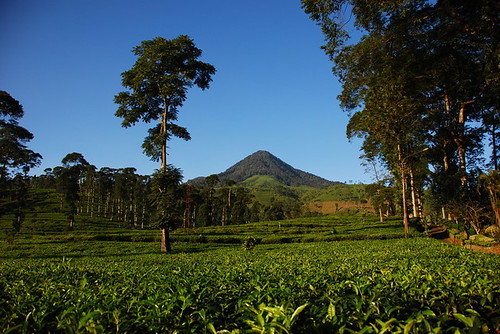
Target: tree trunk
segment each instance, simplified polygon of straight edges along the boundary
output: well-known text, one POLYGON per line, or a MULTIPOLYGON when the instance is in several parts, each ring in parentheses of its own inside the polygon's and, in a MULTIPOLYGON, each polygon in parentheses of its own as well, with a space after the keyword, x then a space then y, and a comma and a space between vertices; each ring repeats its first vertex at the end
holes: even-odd
MULTIPOLYGON (((495 216, 495 222, 499 227, 500 225, 500 205, 499 205, 497 196, 495 190, 495 185, 493 184, 489 184, 491 185, 487 187, 489 193, 490 203, 494 212, 495 216)), ((490 182, 494 182, 492 176, 492 181, 490 182)))
POLYGON ((400 144, 399 143, 397 147, 398 149, 398 157, 400 168, 401 177, 402 193, 402 200, 403 218, 405 238, 408 238, 409 232, 409 220, 407 202, 407 185, 405 171, 405 163, 402 154, 402 149, 400 144))
POLYGON ((410 182, 412 201, 412 209, 413 217, 415 218, 419 217, 418 203, 418 199, 416 187, 414 177, 414 173, 412 168, 409 169, 410 175, 410 182))
POLYGON ((173 251, 172 250, 171 245, 169 237, 169 232, 167 228, 162 228, 161 231, 162 236, 161 243, 161 251, 165 253, 173 251))
POLYGON ((463 140, 456 140, 456 143, 458 147, 460 173, 461 183, 462 187, 465 187, 467 183, 466 159, 466 157, 465 148, 463 144, 463 140))
POLYGON ((496 132, 496 126, 495 119, 493 122, 491 131, 492 135, 491 143, 492 145, 492 152, 493 168, 494 170, 498 170, 498 160, 497 151, 496 132))
POLYGON ((99 217, 103 217, 102 210, 102 198, 100 195, 98 199, 97 210, 97 216, 99 217))
POLYGON ((118 220, 119 222, 123 222, 122 204, 122 200, 120 199, 118 199, 117 206, 118 204, 117 210, 117 214, 118 220))
POLYGON ((143 202, 142 212, 141 217, 141 229, 144 229, 144 225, 146 210, 146 203, 143 202))
POLYGON ((230 224, 231 222, 232 209, 231 196, 232 194, 231 187, 229 187, 228 196, 228 201, 227 218, 227 224, 230 224))
POLYGON ((454 140, 458 150, 459 162, 460 173, 461 183, 462 187, 465 187, 467 183, 466 155, 465 140, 465 107, 468 102, 462 102, 459 111, 457 129, 457 133, 454 133, 454 140))
MULTIPOLYGON (((166 138, 167 128, 167 118, 168 106, 165 96, 164 99, 164 111, 162 115, 160 135, 163 135, 161 150, 161 171, 164 172, 166 171, 167 163, 167 142, 166 138)), ((162 237, 161 240, 161 251, 165 253, 171 251, 171 247, 169 237, 169 233, 167 228, 163 227, 161 230, 162 237)), ((160 192, 167 190, 165 189, 159 189, 160 192)))
POLYGON ((161 170, 166 170, 167 162, 167 142, 166 138, 167 130, 167 119, 168 105, 166 104, 166 100, 164 97, 164 111, 162 115, 160 135, 163 136, 161 150, 161 170))
POLYGON ((91 217, 94 217, 95 213, 95 192, 94 188, 92 188, 91 197, 92 195, 91 206, 91 213, 90 211, 91 217))
POLYGON ((222 211, 221 224, 223 226, 225 226, 226 218, 227 207, 223 207, 222 211))
POLYGON ((135 229, 138 225, 138 222, 139 218, 138 220, 137 204, 134 203, 133 208, 133 224, 135 229))

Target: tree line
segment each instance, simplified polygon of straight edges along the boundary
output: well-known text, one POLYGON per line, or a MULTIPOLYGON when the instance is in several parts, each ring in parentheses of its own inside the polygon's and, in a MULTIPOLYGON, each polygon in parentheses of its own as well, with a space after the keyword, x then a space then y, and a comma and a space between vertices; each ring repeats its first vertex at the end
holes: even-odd
MULTIPOLYGON (((30 177, 30 184, 33 189, 55 189, 58 196, 59 211, 66 214, 70 229, 73 225, 75 215, 104 218, 121 223, 132 228, 145 228, 158 227, 153 223, 156 213, 155 181, 154 176, 137 174, 133 167, 113 169, 108 167, 98 168, 86 161, 82 154, 74 152, 63 158, 61 166, 46 169, 42 175, 30 177)), ((170 211, 175 222, 174 228, 188 228, 249 223, 264 220, 277 220, 296 217, 302 213, 301 209, 273 200, 270 205, 263 204, 256 200, 249 189, 238 185, 230 179, 222 185, 216 174, 206 178, 206 184, 202 186, 195 186, 187 183, 173 182, 171 186, 172 196, 170 211)), ((177 173, 177 177, 182 178, 178 170, 169 170, 169 176, 177 173)))
POLYGON ((230 180, 222 184, 217 175, 212 175, 206 178, 206 185, 198 186, 182 183, 182 172, 170 165, 166 165, 163 172, 157 171, 152 175, 139 175, 134 167, 120 168, 103 167, 99 169, 87 161, 81 153, 74 152, 66 155, 61 161, 61 165, 47 169, 39 176, 28 176, 30 169, 40 165, 42 156, 28 149, 27 145, 34 136, 26 129, 18 125, 24 113, 22 105, 4 90, 0 94, 0 148, 1 152, 0 185, 0 216, 14 213, 12 225, 14 231, 20 231, 27 212, 33 204, 34 193, 39 190, 53 189, 57 200, 56 212, 65 213, 70 230, 74 227, 77 216, 99 217, 120 223, 131 228, 156 228, 167 225, 169 229, 249 223, 264 220, 278 220, 297 217, 303 214, 302 207, 297 203, 284 203, 275 199, 268 204, 261 203, 255 199, 250 190, 230 180), (159 183, 167 188, 162 192, 158 191, 159 183))
MULTIPOLYGON (((322 29, 327 43, 322 47, 333 63, 333 71, 343 84, 339 98, 342 108, 349 113, 348 138, 358 137, 363 139, 362 157, 368 165, 381 165, 388 171, 398 190, 407 234, 410 214, 417 218, 423 215, 423 197, 426 192, 427 205, 435 216, 470 224, 478 231, 491 224, 500 225, 499 197, 500 187, 498 144, 500 136, 499 115, 500 78, 498 65, 499 53, 499 2, 490 0, 444 0, 432 1, 410 0, 397 1, 319 0, 302 0, 304 10, 322 29), (356 28, 362 36, 358 40, 351 40, 349 34, 356 28)), ((379 178, 376 198, 382 208, 387 179, 379 178)))
MULTIPOLYGON (((69 230, 73 228, 77 216, 98 217, 121 223, 123 227, 146 229, 157 228, 157 202, 154 178, 150 175, 139 175, 134 167, 114 168, 104 167, 99 169, 87 161, 82 154, 74 152, 63 157, 60 166, 45 169, 40 176, 28 176, 22 173, 6 179, 2 184, 2 207, 5 213, 11 213, 14 205, 22 198, 21 207, 14 210, 23 214, 17 214, 13 224, 13 229, 19 232, 22 225, 29 200, 37 190, 52 190, 57 202, 56 211, 66 216, 69 230)), ((278 220, 297 217, 303 214, 302 206, 273 200, 268 204, 264 204, 255 199, 250 189, 238 185, 232 180, 221 183, 216 174, 206 178, 206 184, 201 186, 177 183, 172 186, 172 199, 168 201, 171 218, 175 223, 171 228, 191 228, 209 226, 220 226, 256 222, 264 220, 278 220)), ((179 171, 168 171, 171 175, 179 171)))

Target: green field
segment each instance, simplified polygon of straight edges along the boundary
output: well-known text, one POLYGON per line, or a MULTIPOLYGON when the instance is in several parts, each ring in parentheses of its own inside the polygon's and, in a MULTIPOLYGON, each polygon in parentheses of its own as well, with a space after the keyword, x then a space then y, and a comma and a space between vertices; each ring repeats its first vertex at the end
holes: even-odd
POLYGON ((89 219, 77 222, 75 230, 55 229, 61 222, 53 215, 26 227, 21 234, 6 239, 7 219, 2 222, 2 239, 0 246, 0 332, 78 332, 257 333, 287 332, 294 333, 357 333, 426 333, 430 332, 469 333, 494 332, 499 325, 500 313, 500 259, 497 255, 476 253, 464 248, 444 244, 436 240, 419 237, 415 230, 411 239, 400 238, 402 227, 396 220, 381 224, 372 219, 323 217, 223 227, 202 228, 174 233, 174 252, 170 254, 160 254, 158 242, 146 242, 160 238, 157 231, 127 229, 108 222, 89 219), (253 236, 262 241, 251 251, 244 250, 239 242, 253 236))

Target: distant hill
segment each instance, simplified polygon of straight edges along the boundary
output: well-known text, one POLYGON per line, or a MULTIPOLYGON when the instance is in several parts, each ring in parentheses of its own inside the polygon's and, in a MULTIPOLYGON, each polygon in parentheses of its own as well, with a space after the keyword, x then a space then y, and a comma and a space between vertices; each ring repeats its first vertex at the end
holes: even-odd
MULTIPOLYGON (((303 186, 317 188, 324 188, 339 183, 330 181, 315 175, 302 171, 291 166, 270 153, 266 151, 257 151, 229 168, 225 171, 217 175, 222 183, 228 180, 233 180, 238 183, 242 182, 257 175, 268 176, 272 179, 265 178, 267 183, 274 183, 273 179, 278 182, 283 185, 287 186, 298 187, 303 186)), ((201 177, 188 181, 188 183, 198 185, 204 185, 204 177, 201 177)), ((247 183, 253 183, 250 179, 247 183)))

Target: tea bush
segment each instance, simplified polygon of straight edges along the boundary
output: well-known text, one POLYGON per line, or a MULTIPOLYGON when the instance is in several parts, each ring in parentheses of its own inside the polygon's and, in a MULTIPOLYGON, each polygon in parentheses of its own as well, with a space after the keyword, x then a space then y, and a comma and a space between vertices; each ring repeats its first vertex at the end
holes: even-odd
POLYGON ((251 252, 243 251, 239 245, 195 244, 183 243, 177 245, 177 252, 165 255, 159 252, 157 244, 141 242, 89 241, 44 242, 34 239, 21 240, 12 246, 0 242, 0 332, 119 332, 214 333, 218 332, 247 333, 306 333, 310 332, 343 333, 361 332, 366 333, 396 332, 407 333, 441 332, 446 333, 493 332, 499 329, 500 309, 499 256, 473 252, 469 250, 444 244, 431 239, 404 239, 282 244, 261 244, 251 252))

